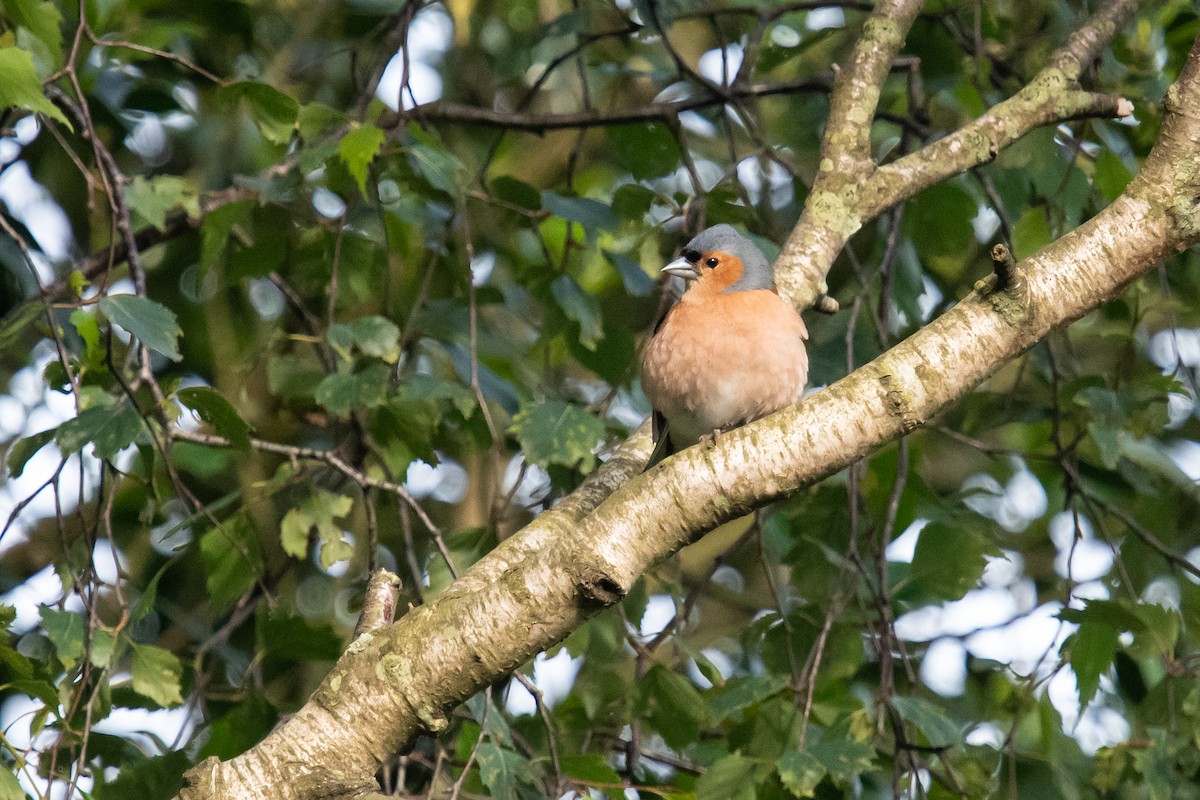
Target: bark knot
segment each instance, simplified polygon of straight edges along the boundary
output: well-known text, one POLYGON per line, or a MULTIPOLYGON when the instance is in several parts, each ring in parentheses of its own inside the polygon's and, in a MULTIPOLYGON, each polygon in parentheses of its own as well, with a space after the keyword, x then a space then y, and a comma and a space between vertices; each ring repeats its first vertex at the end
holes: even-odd
POLYGON ((626 591, 619 581, 596 567, 590 566, 581 568, 576 579, 576 588, 580 599, 586 607, 599 608, 613 605, 624 598, 626 591))

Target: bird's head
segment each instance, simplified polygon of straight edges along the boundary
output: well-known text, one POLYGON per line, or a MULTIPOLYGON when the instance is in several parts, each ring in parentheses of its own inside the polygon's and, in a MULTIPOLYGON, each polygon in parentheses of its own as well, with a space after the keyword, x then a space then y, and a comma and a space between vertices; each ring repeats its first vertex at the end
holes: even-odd
POLYGON ((664 273, 697 283, 715 292, 729 293, 743 291, 774 288, 774 270, 760 249, 749 239, 727 224, 718 224, 701 232, 682 248, 679 257, 662 269, 664 273))

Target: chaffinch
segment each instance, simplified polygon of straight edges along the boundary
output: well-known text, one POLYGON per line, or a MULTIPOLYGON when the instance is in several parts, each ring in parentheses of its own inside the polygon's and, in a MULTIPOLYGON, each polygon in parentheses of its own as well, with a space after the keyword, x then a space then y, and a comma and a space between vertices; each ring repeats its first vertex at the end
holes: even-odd
POLYGON ((643 358, 642 387, 652 406, 655 448, 647 467, 684 448, 800 401, 807 378, 806 327, 796 310, 776 292, 773 268, 759 248, 728 224, 720 224, 702 231, 682 249, 680 257, 663 268, 664 273, 682 278, 689 285, 679 301, 669 310, 652 336, 643 358))

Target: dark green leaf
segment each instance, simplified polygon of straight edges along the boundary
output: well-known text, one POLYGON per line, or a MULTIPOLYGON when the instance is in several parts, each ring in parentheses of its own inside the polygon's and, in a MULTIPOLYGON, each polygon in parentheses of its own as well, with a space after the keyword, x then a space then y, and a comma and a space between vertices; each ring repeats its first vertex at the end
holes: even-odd
POLYGON ((21 787, 15 775, 10 771, 6 769, 0 769, 0 800, 28 800, 29 797, 21 787))
POLYGON ((232 405, 215 390, 207 387, 190 387, 179 390, 177 396, 182 404, 197 413, 201 419, 212 425, 216 433, 229 439, 236 448, 247 452, 250 447, 249 433, 251 428, 238 414, 232 405))
POLYGON ((118 324, 145 345, 175 361, 182 359, 176 344, 182 333, 174 313, 157 302, 137 295, 112 295, 103 298, 99 304, 101 310, 111 322, 118 324))
POLYGON ((583 781, 587 785, 610 785, 600 790, 611 800, 626 800, 621 778, 604 757, 598 754, 592 753, 579 755, 564 755, 560 757, 561 768, 564 775, 583 781))
POLYGON ((639 263, 633 259, 620 253, 604 250, 604 255, 618 270, 625 288, 628 293, 634 296, 648 296, 653 292, 655 285, 654 279, 644 271, 639 263))
POLYGON ((185 750, 177 750, 157 757, 132 759, 121 766, 120 773, 113 782, 97 786, 95 792, 95 800, 128 800, 133 797, 142 800, 169 800, 177 795, 183 784, 183 774, 191 763, 185 750))
POLYGON ((541 209, 541 195, 537 189, 524 182, 509 176, 499 176, 492 181, 491 188, 493 195, 499 199, 509 203, 531 211, 537 211, 541 209))
MULTIPOLYGON (((46 66, 53 70, 61 65, 63 60, 62 45, 62 15, 56 4, 47 0, 4 0, 3 5, 4 14, 12 24, 28 30, 44 47, 50 61, 46 66)), ((1 70, 0 74, 7 74, 1 70)))
POLYGON ((115 406, 101 406, 88 409, 61 425, 56 432, 56 443, 65 456, 79 451, 90 442, 93 446, 96 456, 105 459, 112 459, 123 449, 133 443, 143 430, 142 419, 134 408, 126 403, 119 403, 115 406))
POLYGON ((966 527, 953 528, 941 523, 928 523, 920 533, 913 558, 910 577, 914 589, 926 596, 946 600, 958 599, 977 586, 985 568, 989 557, 999 557, 1003 554, 996 545, 979 533, 966 527))
POLYGON ((1081 711, 1090 702, 1098 687, 1100 676, 1107 673, 1113 663, 1118 647, 1118 630, 1106 624, 1097 622, 1084 622, 1073 635, 1064 642, 1062 649, 1069 654, 1069 662, 1075 673, 1081 711))
POLYGON ((1051 241, 1051 236, 1049 226, 1044 208, 1038 206, 1026 210, 1014 225, 1012 230, 1013 242, 1013 256, 1019 260, 1031 256, 1051 241))
POLYGON ((351 347, 355 346, 365 355, 377 357, 393 365, 399 359, 400 351, 399 337, 400 331, 397 325, 384 317, 374 315, 359 318, 349 323, 336 323, 329 328, 327 339, 347 361, 351 358, 351 347))
POLYGON ((41 610, 42 629, 54 645, 60 660, 69 667, 79 660, 84 654, 85 643, 86 621, 79 612, 63 611, 43 606, 41 610))
POLYGON ((211 529, 200 538, 200 550, 206 573, 206 587, 214 614, 220 614, 254 587, 263 570, 262 556, 256 532, 246 514, 237 514, 218 526, 211 529))
POLYGON ((13 443, 8 452, 7 461, 10 477, 17 478, 21 476, 28 461, 44 446, 54 439, 58 431, 58 428, 52 428, 19 440, 13 443))
POLYGON ((568 318, 578 323, 580 327, 579 340, 587 349, 594 350, 603 332, 599 302, 591 295, 585 292, 570 276, 561 275, 552 282, 551 287, 552 293, 560 308, 568 318))
POLYGON ((490 740, 482 742, 477 751, 477 760, 482 781, 496 800, 522 800, 521 786, 533 786, 538 778, 529 761, 520 755, 497 744, 490 740))
POLYGON ((808 753, 820 763, 831 774, 844 780, 851 779, 872 768, 875 754, 870 744, 851 739, 839 738, 827 733, 820 741, 806 748, 808 753))
POLYGON ((595 463, 594 450, 605 437, 605 424, 578 406, 560 401, 525 404, 515 417, 508 431, 516 436, 527 461, 544 467, 553 463, 570 468, 578 467, 583 472, 590 472, 595 463))
POLYGON ((639 713, 658 731, 669 745, 680 750, 696 738, 707 716, 707 711, 703 698, 695 687, 687 678, 660 665, 654 665, 637 685, 639 713))
POLYGON ((264 83, 246 81, 231 84, 224 89, 231 96, 245 101, 247 110, 265 139, 275 144, 287 144, 296 130, 299 108, 297 101, 274 87, 264 83))
POLYGON ((356 410, 378 407, 385 402, 391 371, 385 364, 373 363, 357 372, 339 372, 328 375, 317 386, 315 392, 315 400, 334 414, 347 415, 356 410))
POLYGON ((931 702, 923 698, 898 696, 892 698, 891 704, 903 719, 913 725, 924 735, 927 745, 931 747, 946 747, 962 743, 962 735, 958 726, 949 719, 931 702))
POLYGON ((459 160, 431 135, 413 126, 409 130, 412 141, 406 148, 409 161, 413 169, 427 180, 434 188, 444 192, 452 197, 458 197, 462 190, 466 180, 466 168, 459 160))
POLYGON ((723 757, 710 766, 700 778, 696 785, 696 800, 756 800, 755 785, 767 765, 735 753, 723 757))
POLYGON ((611 229, 616 227, 618 222, 616 215, 610 207, 598 201, 586 198, 566 196, 549 191, 542 191, 542 204, 546 211, 563 219, 580 223, 593 236, 599 229, 611 229))
POLYGON ((677 141, 665 124, 658 122, 643 122, 607 127, 606 135, 618 164, 629 171, 639 181, 671 173, 679 166, 680 149, 677 141))

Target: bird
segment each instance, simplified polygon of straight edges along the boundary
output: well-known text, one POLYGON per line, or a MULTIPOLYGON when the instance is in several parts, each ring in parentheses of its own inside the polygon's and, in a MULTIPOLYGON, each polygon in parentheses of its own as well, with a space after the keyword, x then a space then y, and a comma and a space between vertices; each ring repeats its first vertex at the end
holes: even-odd
POLYGON ((681 450, 796 403, 801 399, 808 376, 807 329, 798 312, 776 291, 773 268, 759 247, 729 224, 719 224, 701 231, 681 249, 679 257, 666 265, 661 273, 682 278, 688 287, 655 328, 642 359, 642 388, 652 407, 652 424, 655 446, 646 469, 681 450))

